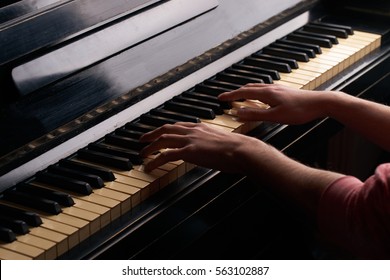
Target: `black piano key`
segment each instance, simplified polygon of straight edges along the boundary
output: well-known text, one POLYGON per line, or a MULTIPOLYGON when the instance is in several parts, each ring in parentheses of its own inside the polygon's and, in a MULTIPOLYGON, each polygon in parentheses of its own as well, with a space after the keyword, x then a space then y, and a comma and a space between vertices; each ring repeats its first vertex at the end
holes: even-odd
POLYGON ((0 213, 5 216, 14 218, 23 221, 29 225, 35 227, 42 225, 42 221, 38 214, 30 211, 21 210, 21 209, 14 207, 8 205, 0 204, 0 213))
POLYGON ((249 57, 244 59, 244 64, 258 67, 272 69, 281 72, 285 73, 289 73, 292 71, 290 65, 286 63, 284 63, 273 61, 255 58, 253 57, 249 57))
POLYGON ((96 175, 74 170, 59 166, 51 166, 48 168, 48 172, 55 174, 60 175, 74 179, 86 182, 93 188, 102 188, 104 185, 104 181, 100 177, 96 175))
POLYGON ((318 25, 308 24, 303 27, 304 32, 305 31, 323 34, 328 34, 333 35, 340 38, 348 38, 348 34, 346 30, 344 29, 337 28, 324 26, 318 25))
POLYGON ((257 53, 252 55, 252 57, 257 59, 261 59, 273 62, 284 63, 288 65, 293 69, 298 69, 299 66, 298 65, 297 61, 294 59, 277 56, 275 55, 265 54, 261 51, 257 53))
POLYGON ((271 76, 269 75, 252 72, 251 71, 235 69, 231 67, 228 68, 223 71, 230 74, 234 74, 238 75, 251 77, 259 79, 261 79, 264 83, 271 84, 273 83, 273 80, 271 76))
POLYGON ((216 86, 204 84, 198 84, 197 86, 196 84, 194 91, 201 93, 209 94, 212 95, 217 96, 225 92, 230 92, 231 90, 232 89, 216 86))
POLYGON ((7 243, 10 243, 16 240, 16 236, 14 232, 10 229, 5 227, 1 227, 0 225, 0 240, 7 243))
POLYGON ((152 126, 141 123, 138 121, 134 122, 131 122, 126 124, 125 127, 126 129, 131 130, 138 131, 144 133, 146 133, 155 130, 157 127, 152 126))
POLYGON ((73 161, 69 159, 64 159, 59 162, 59 165, 73 170, 76 170, 96 175, 106 181, 113 181, 116 179, 114 173, 110 170, 106 168, 97 166, 90 165, 86 163, 84 163, 73 161))
POLYGON ((322 51, 320 46, 316 44, 313 44, 289 40, 285 38, 283 39, 276 40, 276 43, 278 43, 293 46, 297 47, 301 47, 313 50, 315 53, 316 54, 322 54, 322 51))
POLYGON ((86 149, 82 149, 78 151, 78 157, 81 159, 87 160, 95 163, 100 164, 107 166, 109 166, 123 170, 131 170, 133 166, 132 165, 131 161, 127 158, 120 157, 109 154, 104 153, 86 149))
POLYGON ((90 185, 86 182, 81 181, 74 179, 68 178, 64 176, 54 174, 42 171, 41 171, 36 174, 35 180, 38 182, 48 184, 61 189, 67 190, 81 194, 88 195, 92 193, 92 189, 90 185))
POLYGON ((21 192, 28 193, 37 196, 55 201, 61 205, 67 207, 74 205, 74 202, 72 197, 68 194, 64 192, 58 191, 36 186, 29 184, 23 183, 16 186, 16 190, 17 190, 21 192))
POLYGON ((225 88, 230 90, 234 90, 240 88, 242 85, 224 81, 220 80, 210 79, 208 79, 204 81, 203 84, 212 86, 225 88))
POLYGON ((181 103, 170 100, 164 103, 164 108, 177 112, 183 113, 186 114, 190 114, 197 117, 207 119, 214 119, 215 115, 214 111, 208 108, 191 105, 183 103, 181 103))
POLYGON ((27 223, 21 220, 15 219, 10 218, 3 215, 0 215, 0 227, 3 227, 11 229, 14 233, 18 234, 22 234, 22 235, 26 234, 30 231, 28 226, 27 223))
POLYGON ((110 134, 105 136, 104 143, 125 148, 136 151, 140 151, 141 150, 147 145, 146 143, 142 143, 137 139, 127 137, 113 134, 110 134))
POLYGON ((264 83, 264 81, 262 79, 251 77, 244 76, 236 74, 227 73, 225 72, 221 72, 223 73, 219 73, 216 75, 216 79, 229 82, 230 81, 238 84, 243 85, 251 83, 264 83))
POLYGON ((139 131, 127 129, 125 128, 119 128, 115 130, 115 134, 131 138, 138 139, 145 133, 139 131))
POLYGON ((215 112, 214 113, 219 115, 223 114, 223 109, 220 105, 219 103, 210 102, 197 99, 190 98, 182 96, 176 96, 171 99, 175 102, 192 105, 207 108, 211 109, 215 112))
POLYGON ((269 75, 274 80, 280 80, 280 76, 278 72, 278 71, 270 69, 263 68, 249 65, 245 65, 242 61, 241 63, 233 64, 231 67, 231 68, 241 70, 247 71, 260 74, 269 75))
POLYGON ((181 95, 185 97, 197 99, 206 101, 210 102, 214 102, 216 103, 219 101, 218 96, 201 93, 196 92, 192 91, 186 91, 181 94, 181 95))
POLYGON ((302 35, 293 33, 288 35, 287 34, 287 39, 293 41, 312 44, 319 45, 320 47, 331 48, 333 45, 331 41, 327 39, 310 36, 302 35))
POLYGON ((88 149, 99 152, 102 152, 108 154, 125 158, 128 158, 131 162, 131 163, 135 165, 139 165, 143 163, 143 161, 139 154, 139 152, 137 151, 132 150, 113 146, 103 143, 92 143, 88 145, 88 149))
POLYGON ((179 120, 179 121, 196 123, 200 123, 200 119, 197 117, 196 117, 189 115, 171 111, 163 109, 164 108, 157 108, 156 109, 152 109, 149 113, 153 115, 169 118, 173 118, 179 120))
POLYGON ((315 58, 316 56, 316 55, 313 49, 301 47, 284 44, 276 43, 272 43, 270 46, 275 48, 288 50, 292 51, 301 52, 306 54, 308 58, 315 58))
POLYGON ((232 107, 230 102, 224 102, 219 100, 217 96, 205 94, 190 91, 186 91, 181 94, 181 95, 185 97, 201 100, 220 104, 223 109, 231 109, 232 107))
POLYGON ((179 120, 163 117, 158 116, 147 113, 140 116, 140 122, 141 122, 145 124, 155 126, 157 127, 162 126, 165 124, 173 124, 177 122, 179 122, 179 120))
POLYGON ((26 206, 33 209, 42 211, 46 213, 57 215, 63 211, 60 206, 57 202, 36 196, 18 191, 14 190, 9 190, 4 193, 3 200, 15 203, 21 205, 26 206))
POLYGON ((333 45, 334 44, 338 44, 338 40, 336 36, 332 35, 325 34, 321 34, 313 32, 303 31, 302 29, 300 30, 294 32, 294 33, 302 35, 315 37, 327 39, 331 41, 333 45))
POLYGON ((309 23, 312 25, 316 25, 326 27, 340 29, 342 29, 346 31, 348 35, 353 35, 354 33, 352 27, 343 25, 329 23, 316 21, 309 23))
POLYGON ((310 60, 309 59, 308 55, 304 52, 288 50, 286 49, 274 47, 266 47, 261 51, 266 54, 277 56, 294 59, 294 60, 303 62, 307 62, 310 60))

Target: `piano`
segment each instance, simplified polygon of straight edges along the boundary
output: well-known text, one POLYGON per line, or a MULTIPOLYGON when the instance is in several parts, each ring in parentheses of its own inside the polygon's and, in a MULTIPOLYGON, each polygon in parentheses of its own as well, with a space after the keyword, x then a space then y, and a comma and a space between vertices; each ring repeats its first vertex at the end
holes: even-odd
POLYGON ((305 125, 290 126, 266 122, 240 123, 230 113, 230 107, 247 103, 223 104, 215 99, 219 93, 237 88, 247 83, 276 83, 304 89, 332 89, 385 103, 390 101, 389 17, 390 9, 388 1, 358 1, 282 0, 266 1, 200 0, 196 1, 174 0, 11 0, 0 2, 0 131, 0 259, 307 259, 329 257, 322 254, 315 231, 296 211, 243 176, 211 170, 180 161, 167 164, 147 175, 142 168, 143 159, 137 154, 143 146, 138 139, 143 133, 161 125, 178 121, 204 122, 216 128, 258 137, 288 154, 309 164, 319 162, 317 156, 323 154, 324 142, 344 128, 332 119, 321 119, 305 125))

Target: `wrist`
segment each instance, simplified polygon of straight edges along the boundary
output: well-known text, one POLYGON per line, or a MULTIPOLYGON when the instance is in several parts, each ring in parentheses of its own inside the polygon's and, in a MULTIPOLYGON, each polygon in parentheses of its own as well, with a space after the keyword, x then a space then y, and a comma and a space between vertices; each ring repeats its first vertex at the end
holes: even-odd
POLYGON ((348 109, 350 103, 352 102, 351 97, 351 96, 347 94, 342 92, 332 91, 324 91, 326 92, 322 92, 323 96, 321 101, 322 105, 321 105, 323 117, 328 117, 336 119, 338 119, 338 115, 343 112, 347 107, 348 109))
POLYGON ((279 157, 283 155, 277 150, 273 147, 267 144, 260 140, 253 138, 248 137, 248 140, 243 143, 236 148, 234 157, 237 159, 237 165, 239 173, 252 177, 256 178, 257 177, 265 178, 264 176, 268 174, 273 169, 272 165, 277 161, 279 161, 279 157))

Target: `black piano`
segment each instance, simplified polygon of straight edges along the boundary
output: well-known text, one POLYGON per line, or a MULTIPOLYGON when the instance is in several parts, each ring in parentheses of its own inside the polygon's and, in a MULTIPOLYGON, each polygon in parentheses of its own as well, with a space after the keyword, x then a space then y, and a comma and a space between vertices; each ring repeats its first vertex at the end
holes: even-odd
POLYGON ((323 241, 309 221, 286 201, 281 201, 245 177, 194 166, 181 161, 167 164, 149 174, 143 173, 139 152, 144 145, 137 140, 142 134, 164 124, 178 121, 203 122, 220 129, 247 134, 266 141, 291 156, 309 164, 327 168, 331 157, 328 151, 329 141, 345 129, 331 119, 321 119, 305 125, 289 126, 272 123, 240 123, 230 114, 231 104, 224 104, 215 99, 217 95, 249 83, 277 83, 297 88, 342 90, 350 94, 384 103, 390 102, 390 57, 389 33, 390 6, 388 1, 347 1, 291 0, 260 1, 208 0, 189 1, 181 0, 9 0, 0 3, 0 259, 297 259, 340 258, 344 257, 323 241))

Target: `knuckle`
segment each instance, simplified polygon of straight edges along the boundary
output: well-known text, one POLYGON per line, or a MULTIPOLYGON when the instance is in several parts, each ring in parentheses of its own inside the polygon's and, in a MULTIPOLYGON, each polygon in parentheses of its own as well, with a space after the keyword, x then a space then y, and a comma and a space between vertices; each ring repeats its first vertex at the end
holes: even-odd
POLYGON ((158 141, 162 142, 166 141, 169 137, 169 135, 167 134, 161 134, 163 135, 159 136, 158 141))
POLYGON ((174 126, 171 124, 163 124, 165 125, 161 126, 161 130, 165 131, 170 129, 174 126))

